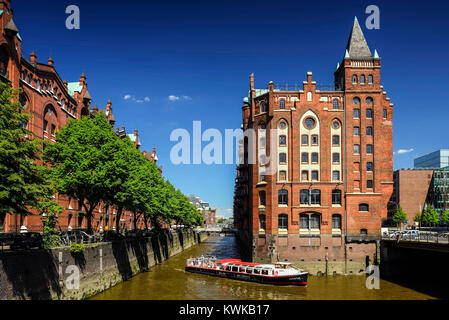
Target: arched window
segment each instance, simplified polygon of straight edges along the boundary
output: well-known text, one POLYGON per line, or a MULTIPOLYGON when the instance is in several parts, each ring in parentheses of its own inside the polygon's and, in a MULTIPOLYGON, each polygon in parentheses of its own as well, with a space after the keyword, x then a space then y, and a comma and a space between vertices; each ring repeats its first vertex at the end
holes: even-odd
POLYGON ((365 84, 365 75, 361 75, 360 79, 360 83, 363 84, 365 84))
POLYGON ((369 210, 369 205, 367 204, 361 203, 363 204, 359 204, 359 211, 362 212, 368 212, 369 210))
POLYGON ((360 232, 361 235, 367 235, 368 234, 368 230, 366 229, 361 229, 360 232))
POLYGON ((263 214, 259 215, 260 232, 261 231, 265 231, 266 229, 266 216, 263 214))
POLYGON ((286 100, 282 99, 280 101, 280 109, 285 109, 285 101, 286 100))
POLYGON ((357 75, 353 75, 352 79, 352 83, 355 84, 357 83, 358 79, 357 75))
POLYGON ((307 93, 307 101, 312 101, 312 93, 313 92, 309 91, 307 93))
POLYGON ((38 79, 36 82, 36 89, 39 90, 40 90, 40 82, 38 79))
POLYGON ((342 223, 341 215, 339 214, 333 214, 332 217, 332 229, 341 229, 342 223))
POLYGON ((368 78, 368 82, 369 84, 373 84, 373 75, 369 75, 368 78))
POLYGON ((265 206, 266 204, 266 192, 264 191, 260 191, 259 194, 259 205, 261 206, 265 206))
POLYGON ((281 205, 287 205, 288 203, 288 191, 284 189, 278 191, 278 204, 281 205))
POLYGON ((265 103, 262 101, 260 104, 260 113, 266 112, 265 111, 265 103))
POLYGON ((369 126, 366 128, 366 135, 368 136, 372 136, 373 134, 373 127, 369 126))
POLYGON ((286 214, 280 214, 278 217, 278 229, 281 230, 288 230, 288 215, 286 214))
POLYGON ((333 102, 333 108, 334 110, 338 110, 339 108, 339 103, 338 99, 334 99, 333 102))

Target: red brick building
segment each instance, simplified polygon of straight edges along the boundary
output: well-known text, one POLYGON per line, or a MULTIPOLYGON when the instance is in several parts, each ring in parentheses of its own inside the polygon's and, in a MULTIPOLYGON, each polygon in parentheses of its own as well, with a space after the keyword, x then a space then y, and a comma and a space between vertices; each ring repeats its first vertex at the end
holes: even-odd
MULTIPOLYGON (((8 0, 2 0, 0 4, 0 81, 10 83, 12 87, 22 89, 20 102, 32 116, 27 125, 27 129, 33 132, 35 137, 46 140, 55 141, 55 132, 65 126, 67 122, 73 119, 79 119, 83 116, 94 116, 98 113, 104 113, 114 128, 116 120, 113 114, 112 104, 109 99, 104 110, 100 109, 95 105, 91 107, 92 98, 88 90, 87 77, 83 72, 79 80, 74 82, 68 82, 62 79, 56 70, 55 63, 51 57, 44 63, 38 62, 37 55, 33 52, 29 58, 22 56, 21 48, 22 42, 19 31, 13 20, 13 11, 8 0)), ((80 218, 80 207, 76 199, 70 199, 63 195, 55 195, 55 199, 67 209, 59 219, 59 230, 66 230, 70 227, 74 229, 86 227, 86 220, 80 218)), ((42 231, 41 217, 35 212, 33 216, 21 217, 8 214, 0 224, 0 232, 18 232, 23 225, 29 231, 42 231)), ((114 207, 107 210, 104 206, 100 206, 94 214, 93 227, 96 231, 107 229, 111 230, 115 228, 116 211, 114 207)), ((126 212, 121 219, 121 225, 125 228, 133 228, 131 212, 126 212)), ((128 135, 138 149, 141 145, 137 129, 133 133, 128 135)), ((151 161, 157 162, 156 152, 154 148, 152 153, 142 152, 151 161)), ((121 130, 117 127, 116 131, 119 136, 126 136, 124 126, 121 130)), ((143 227, 143 220, 140 220, 138 226, 143 227)))
POLYGON ((317 85, 310 71, 302 86, 277 86, 271 81, 265 89, 257 89, 254 84, 254 74, 250 78, 250 92, 243 105, 243 130, 257 129, 256 150, 272 156, 271 152, 276 152, 277 174, 264 175, 264 166, 248 164, 248 139, 245 143, 245 164, 238 166, 238 170, 235 190, 234 219, 242 240, 249 245, 253 260, 262 261, 289 260, 312 272, 341 273, 358 273, 377 258, 378 241, 381 228, 381 221, 387 217, 387 205, 393 191, 392 129, 393 107, 381 84, 380 77, 381 62, 376 50, 372 55, 356 18, 352 28, 344 57, 334 73, 335 80, 332 87, 317 85), (270 129, 277 129, 275 136, 270 135, 270 129), (273 142, 276 148, 271 151, 273 142))
MULTIPOLYGON (((388 217, 391 219, 395 212, 398 206, 401 206, 404 211, 407 215, 407 219, 410 225, 414 224, 414 218, 417 213, 422 213, 428 200, 429 194, 429 190, 431 187, 434 170, 432 169, 402 169, 394 172, 394 188, 388 212, 388 217)), ((395 223, 389 223, 393 225, 395 223)))

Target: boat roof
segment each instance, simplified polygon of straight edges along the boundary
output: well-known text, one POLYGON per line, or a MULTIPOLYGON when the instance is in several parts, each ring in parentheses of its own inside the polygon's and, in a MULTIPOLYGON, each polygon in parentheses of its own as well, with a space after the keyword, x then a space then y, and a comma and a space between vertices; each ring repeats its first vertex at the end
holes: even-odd
POLYGON ((278 265, 292 265, 292 263, 288 262, 278 262, 274 264, 278 265))

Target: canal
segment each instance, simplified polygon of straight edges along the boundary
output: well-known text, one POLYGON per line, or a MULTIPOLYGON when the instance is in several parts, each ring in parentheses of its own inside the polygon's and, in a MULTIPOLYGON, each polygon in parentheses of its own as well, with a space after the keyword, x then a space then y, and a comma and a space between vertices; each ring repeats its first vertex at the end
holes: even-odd
POLYGON ((90 299, 93 300, 230 300, 234 299, 241 300, 274 300, 278 299, 301 300, 327 300, 332 299, 355 300, 359 299, 368 300, 381 300, 396 299, 405 300, 434 299, 435 297, 425 294, 386 280, 380 280, 380 290, 370 290, 365 287, 366 277, 362 276, 310 276, 308 287, 286 287, 270 286, 183 272, 185 264, 187 258, 209 254, 214 255, 218 258, 241 258, 235 238, 230 236, 222 237, 211 237, 206 241, 175 256, 159 265, 152 267, 149 272, 143 273, 104 292, 90 299))

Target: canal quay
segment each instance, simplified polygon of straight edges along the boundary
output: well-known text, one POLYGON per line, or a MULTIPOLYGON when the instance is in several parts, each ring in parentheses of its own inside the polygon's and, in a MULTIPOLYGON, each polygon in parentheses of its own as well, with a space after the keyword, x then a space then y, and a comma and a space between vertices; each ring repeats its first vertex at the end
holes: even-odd
POLYGON ((393 300, 423 300, 439 298, 431 294, 416 291, 404 285, 381 279, 380 284, 380 289, 366 289, 366 276, 310 276, 308 287, 281 287, 251 283, 196 274, 186 273, 183 269, 188 258, 209 254, 221 258, 242 258, 235 236, 211 236, 207 241, 188 249, 153 267, 149 271, 136 276, 91 298, 91 300, 241 300, 393 300))

